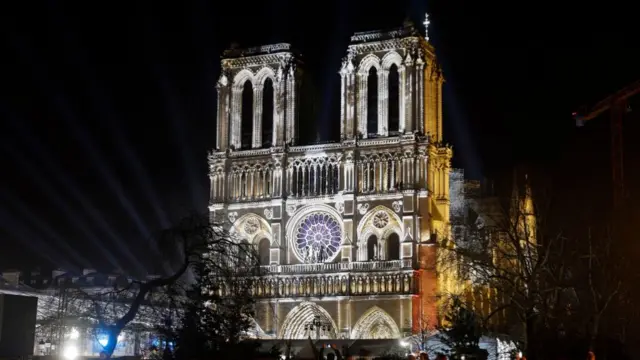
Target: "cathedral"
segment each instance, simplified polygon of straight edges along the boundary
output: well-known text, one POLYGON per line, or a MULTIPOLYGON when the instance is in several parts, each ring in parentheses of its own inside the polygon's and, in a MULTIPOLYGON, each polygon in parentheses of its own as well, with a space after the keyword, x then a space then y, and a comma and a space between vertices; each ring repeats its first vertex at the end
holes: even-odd
POLYGON ((450 177, 452 150, 442 142, 442 87, 444 80, 432 46, 426 35, 410 23, 401 28, 385 31, 358 32, 353 35, 338 73, 341 80, 340 101, 340 142, 302 146, 299 140, 299 123, 305 121, 300 112, 304 95, 301 91, 304 66, 298 53, 286 43, 225 51, 221 61, 221 74, 218 82, 216 148, 209 153, 210 203, 211 216, 224 220, 236 238, 256 246, 265 275, 253 289, 258 302, 256 314, 256 336, 270 339, 398 339, 429 329, 439 322, 439 295, 456 286, 455 276, 437 266, 436 241, 450 236, 450 177))

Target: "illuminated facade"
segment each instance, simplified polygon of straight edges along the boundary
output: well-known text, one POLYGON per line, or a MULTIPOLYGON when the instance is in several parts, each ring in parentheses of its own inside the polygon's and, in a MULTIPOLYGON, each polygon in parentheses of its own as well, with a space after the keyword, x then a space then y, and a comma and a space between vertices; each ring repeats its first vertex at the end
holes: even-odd
POLYGON ((455 286, 453 277, 436 269, 435 240, 449 235, 449 178, 452 150, 442 143, 442 85, 444 80, 432 46, 412 25, 395 30, 355 33, 339 71, 341 89, 340 142, 318 145, 300 145, 298 141, 301 101, 302 61, 287 43, 240 50, 228 50, 223 54, 221 75, 218 83, 217 148, 209 154, 210 180, 210 211, 214 217, 227 219, 231 230, 241 240, 255 245, 267 274, 253 290, 259 301, 257 316, 257 335, 264 338, 305 339, 309 337, 367 339, 401 338, 438 322, 436 295, 455 286))

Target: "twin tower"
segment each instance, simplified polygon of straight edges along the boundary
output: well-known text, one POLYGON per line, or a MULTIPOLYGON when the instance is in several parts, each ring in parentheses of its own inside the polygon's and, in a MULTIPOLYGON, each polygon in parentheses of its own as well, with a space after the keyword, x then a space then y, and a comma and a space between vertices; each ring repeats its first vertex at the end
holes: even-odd
MULTIPOLYGON (((442 141, 442 85, 444 80, 433 48, 415 27, 409 25, 399 29, 383 32, 360 32, 351 37, 351 42, 338 73, 341 78, 340 113, 340 136, 342 141, 393 136, 409 133, 425 134, 434 142, 442 141)), ((287 44, 277 44, 239 50, 235 49, 225 51, 222 60, 222 73, 218 82, 218 119, 216 147, 218 151, 258 149, 268 147, 282 147, 286 145, 298 145, 298 122, 306 120, 300 118, 300 87, 302 80, 302 64, 297 53, 287 44)))

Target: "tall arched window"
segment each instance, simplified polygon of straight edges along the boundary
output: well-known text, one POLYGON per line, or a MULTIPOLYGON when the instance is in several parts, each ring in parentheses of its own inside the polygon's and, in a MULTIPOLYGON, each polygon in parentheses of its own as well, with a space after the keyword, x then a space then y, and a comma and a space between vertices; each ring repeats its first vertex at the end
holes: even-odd
POLYGON ((400 260, 400 242, 398 234, 394 233, 389 236, 389 237, 386 242, 386 246, 387 260, 400 260))
POLYGON ((247 149, 251 148, 253 127, 253 87, 251 81, 247 80, 243 87, 242 98, 241 121, 241 149, 247 149))
POLYGON ((376 236, 372 235, 368 238, 367 243, 367 260, 370 261, 375 260, 377 259, 378 247, 378 240, 376 236))
POLYGON ((377 72, 376 68, 372 66, 369 71, 367 83, 367 134, 377 134, 378 130, 378 79, 377 72))
POLYGON ((264 84, 263 90, 262 117, 262 147, 270 147, 272 144, 273 130, 274 126, 273 122, 274 94, 273 83, 271 79, 267 78, 264 84))
POLYGON ((399 76, 398 67, 394 64, 389 68, 388 79, 388 104, 389 134, 394 133, 399 131, 399 109, 400 105, 399 90, 399 76))
POLYGON ((270 261, 270 244, 268 239, 264 238, 258 243, 258 253, 260 264, 261 265, 269 265, 270 261))

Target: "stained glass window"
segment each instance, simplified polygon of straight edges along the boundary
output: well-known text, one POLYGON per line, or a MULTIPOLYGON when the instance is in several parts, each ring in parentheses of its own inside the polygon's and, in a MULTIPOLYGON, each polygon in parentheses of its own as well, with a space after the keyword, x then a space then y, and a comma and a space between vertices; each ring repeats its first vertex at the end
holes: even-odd
POLYGON ((300 223, 295 235, 295 247, 298 254, 305 263, 315 263, 328 261, 332 260, 340 247, 341 239, 341 228, 337 220, 328 214, 316 213, 305 216, 300 223))

